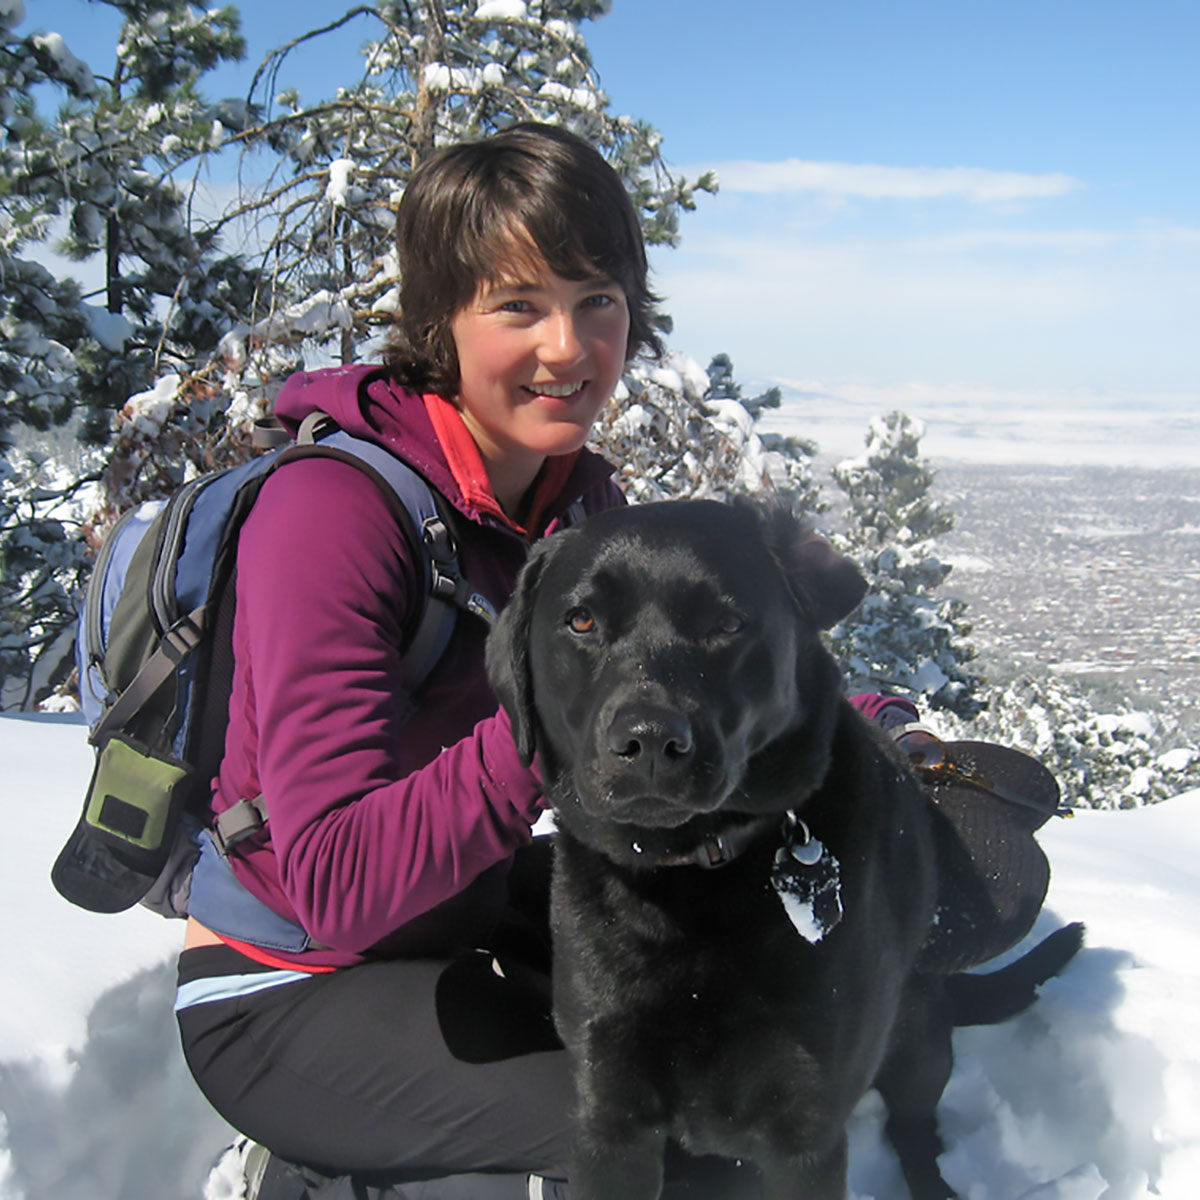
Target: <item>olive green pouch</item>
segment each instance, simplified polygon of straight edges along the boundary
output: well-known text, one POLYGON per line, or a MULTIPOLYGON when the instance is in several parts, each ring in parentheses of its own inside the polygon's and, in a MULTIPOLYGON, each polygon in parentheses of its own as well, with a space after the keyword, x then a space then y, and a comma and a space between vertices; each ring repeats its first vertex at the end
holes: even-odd
POLYGON ((153 753, 148 747, 124 735, 116 734, 109 738, 100 751, 85 802, 83 822, 95 838, 114 851, 125 866, 154 877, 166 862, 184 805, 191 769, 175 757, 153 753))

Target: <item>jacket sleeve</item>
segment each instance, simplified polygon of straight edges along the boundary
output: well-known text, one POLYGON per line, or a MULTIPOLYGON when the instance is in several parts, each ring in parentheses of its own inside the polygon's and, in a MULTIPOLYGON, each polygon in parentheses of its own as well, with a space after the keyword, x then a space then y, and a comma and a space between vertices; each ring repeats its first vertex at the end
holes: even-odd
POLYGON ((247 712, 230 716, 246 728, 245 779, 226 778, 237 766, 222 767, 221 795, 263 793, 270 816, 270 831, 282 892, 311 936, 335 950, 360 952, 461 890, 527 840, 542 807, 539 780, 518 761, 508 718, 499 712, 432 757, 429 747, 415 747, 397 686, 415 575, 408 543, 374 483, 346 464, 314 460, 291 464, 267 482, 240 536, 238 560, 236 655, 249 667, 241 696, 247 712))

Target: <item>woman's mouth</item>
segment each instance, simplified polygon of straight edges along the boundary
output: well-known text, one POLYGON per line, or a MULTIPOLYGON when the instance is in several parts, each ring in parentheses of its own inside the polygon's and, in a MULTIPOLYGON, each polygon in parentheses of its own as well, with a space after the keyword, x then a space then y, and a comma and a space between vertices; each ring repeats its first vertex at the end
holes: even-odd
POLYGON ((586 385, 586 381, 578 381, 570 383, 535 383, 523 386, 523 390, 534 396, 545 396, 551 398, 563 400, 570 398, 582 390, 586 385))

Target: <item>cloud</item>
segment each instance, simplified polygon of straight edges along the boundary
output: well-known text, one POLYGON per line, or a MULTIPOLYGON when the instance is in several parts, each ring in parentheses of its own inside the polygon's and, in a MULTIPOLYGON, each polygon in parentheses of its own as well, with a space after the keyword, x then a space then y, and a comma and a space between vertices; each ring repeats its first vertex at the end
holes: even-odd
POLYGON ((959 198, 975 203, 997 203, 1062 196, 1083 186, 1079 180, 1063 173, 1033 174, 968 167, 932 168, 822 162, 789 159, 775 162, 733 161, 714 165, 723 191, 763 194, 814 192, 828 196, 873 199, 920 199, 959 198))
POLYGON ((1123 294, 1110 273, 1090 257, 1039 256, 1032 262, 1006 254, 965 253, 992 247, 989 241, 889 238, 828 241, 751 229, 742 233, 720 231, 693 238, 677 256, 656 255, 656 282, 678 324, 707 313, 707 324, 731 330, 746 325, 778 335, 801 320, 808 328, 840 326, 863 342, 859 353, 866 355, 884 327, 912 327, 914 334, 939 338, 952 328, 987 325, 998 335, 998 321, 1011 332, 1014 327, 1045 326, 1094 316, 1123 294))
POLYGON ((984 228, 910 238, 899 242, 910 250, 935 253, 968 253, 980 250, 1031 250, 1064 253, 1098 252, 1110 249, 1194 251, 1200 247, 1200 228, 1163 224, 1149 224, 1132 230, 1070 229, 1031 230, 1023 229, 984 228))
POLYGON ((826 230, 792 229, 774 211, 780 198, 758 197, 734 206, 741 225, 700 212, 679 250, 654 254, 655 285, 676 325, 670 343, 704 363, 718 350, 731 354, 740 378, 766 380, 802 376, 889 384, 912 378, 944 383, 963 381, 1000 387, 1038 386, 1195 391, 1194 313, 1200 300, 1200 263, 1185 230, 1160 231, 1172 240, 1169 252, 1135 230, 968 230, 916 239, 889 227, 873 237, 826 237, 826 230))
POLYGON ((1033 230, 1027 229, 993 229, 987 228, 915 237, 897 241, 911 252, 962 254, 992 250, 1030 250, 1048 253, 1085 253, 1101 251, 1141 239, 1119 231, 1076 229, 1033 230))

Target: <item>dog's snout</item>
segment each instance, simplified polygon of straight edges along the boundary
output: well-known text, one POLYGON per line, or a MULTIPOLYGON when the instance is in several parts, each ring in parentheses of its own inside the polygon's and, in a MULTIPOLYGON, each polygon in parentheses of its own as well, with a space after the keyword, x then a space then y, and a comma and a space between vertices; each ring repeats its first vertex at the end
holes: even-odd
POLYGON ((675 710, 647 705, 629 705, 616 712, 609 728, 608 745, 610 752, 631 768, 652 774, 684 764, 694 753, 695 741, 691 724, 685 715, 675 710))

